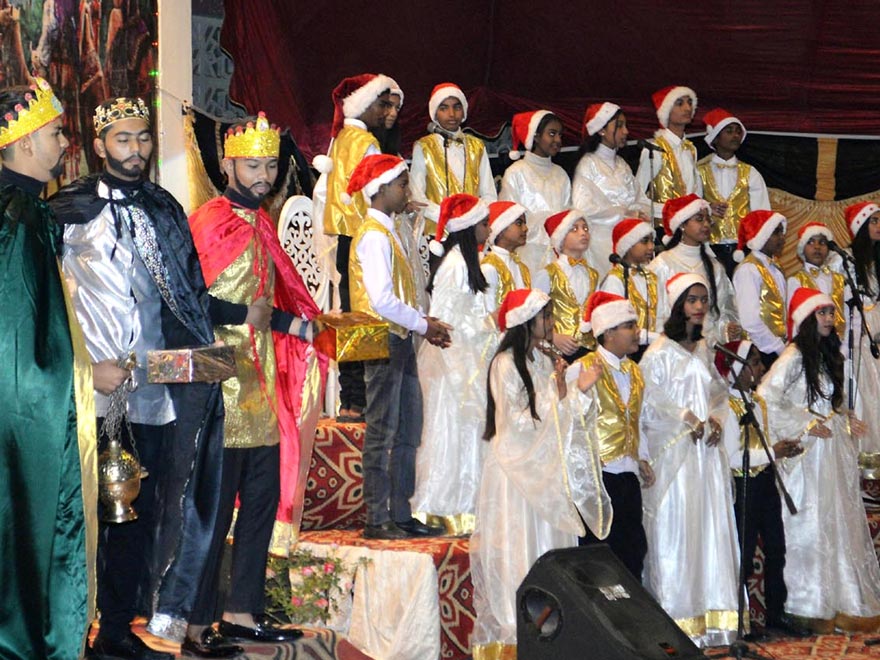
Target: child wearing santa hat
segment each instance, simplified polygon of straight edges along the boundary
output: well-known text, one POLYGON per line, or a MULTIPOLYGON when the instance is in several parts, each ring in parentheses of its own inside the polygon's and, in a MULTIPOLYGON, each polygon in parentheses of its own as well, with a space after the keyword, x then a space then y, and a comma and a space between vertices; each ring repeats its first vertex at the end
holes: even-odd
POLYGON ((484 143, 477 137, 465 134, 460 128, 468 116, 468 100, 458 85, 450 82, 437 84, 432 91, 428 104, 429 116, 434 132, 417 140, 413 146, 410 180, 412 199, 425 204, 426 230, 431 233, 435 229, 440 210, 440 204, 443 199, 456 193, 467 193, 481 198, 488 204, 498 199, 495 184, 484 143))
POLYGON ((880 630, 880 573, 862 501, 857 443, 852 441, 865 433, 865 425, 847 408, 844 379, 844 358, 840 350, 840 339, 834 329, 835 306, 831 298, 818 290, 801 287, 793 293, 788 309, 788 330, 791 340, 756 390, 766 403, 770 423, 770 441, 799 439, 803 454, 782 460, 783 477, 789 488, 798 513, 782 508, 786 549, 784 577, 788 592, 784 611, 815 633, 825 634, 836 630, 870 632, 880 630))
POLYGON ((497 346, 498 334, 487 300, 488 285, 480 267, 479 245, 485 242, 489 233, 489 206, 476 196, 461 193, 445 198, 441 204, 433 250, 444 254, 429 282, 431 297, 430 314, 453 326, 454 343, 445 349, 424 342, 418 353, 418 368, 424 402, 424 425, 416 465, 416 488, 411 503, 415 516, 433 525, 444 527, 449 535, 470 534, 473 530, 475 508, 485 446, 480 440, 485 423, 486 392, 485 385, 489 359, 497 346))
POLYGON ((600 538, 607 536, 611 520, 611 505, 597 470, 587 467, 600 465, 598 448, 589 433, 595 420, 590 411, 592 394, 588 394, 600 373, 600 367, 580 368, 575 385, 570 388, 566 380, 566 362, 560 358, 550 359, 538 349, 552 338, 553 307, 548 295, 538 290, 520 289, 508 293, 499 311, 499 327, 504 335, 489 368, 485 439, 489 442, 478 499, 476 527, 469 546, 476 620, 471 638, 472 652, 475 658, 516 658, 517 609, 516 590, 536 560, 549 550, 575 546, 586 525, 600 538))
MULTIPOLYGON (((601 374, 594 387, 597 421, 594 427, 602 462, 602 479, 615 511, 609 536, 604 540, 637 580, 641 580, 644 558, 647 551, 647 541, 642 523, 642 487, 651 488, 655 479, 645 444, 640 441, 639 422, 644 384, 638 365, 628 358, 639 350, 639 331, 636 311, 628 299, 599 290, 588 299, 581 324, 582 331, 592 333, 598 342, 597 350, 583 357, 571 367, 570 372, 600 364, 601 374)), ((589 531, 581 540, 582 546, 599 541, 589 531)))
POLYGON ((509 156, 516 161, 505 170, 499 195, 500 200, 517 202, 528 210, 527 218, 529 230, 528 243, 522 251, 522 256, 532 272, 537 272, 554 259, 554 255, 546 235, 540 228, 548 216, 569 207, 571 203, 571 182, 566 172, 552 161, 561 149, 563 128, 561 120, 546 109, 514 114, 511 129, 513 149, 509 156))
POLYGON ((579 326, 587 299, 596 289, 599 277, 597 272, 588 262, 585 256, 590 244, 590 228, 579 210, 565 210, 546 218, 544 228, 558 257, 535 275, 535 287, 549 294, 554 304, 555 325, 553 343, 569 363, 595 349, 596 343, 591 333, 582 333, 579 326))
POLYGON ((769 195, 763 178, 755 168, 737 159, 736 153, 748 134, 743 123, 729 112, 721 108, 715 108, 706 113, 704 120, 707 132, 704 142, 715 152, 697 162, 697 171, 702 183, 703 197, 709 202, 713 221, 710 237, 711 247, 731 278, 736 264, 732 257, 736 246, 740 221, 751 211, 770 209, 769 195))
POLYGON ((650 203, 643 189, 638 188, 630 166, 616 153, 625 145, 629 134, 624 113, 618 105, 607 101, 590 105, 586 110, 583 123, 583 141, 580 149, 579 160, 572 179, 572 205, 583 213, 590 223, 592 236, 589 252, 590 260, 602 279, 609 269, 608 255, 612 252, 611 232, 616 224, 625 217, 636 217, 646 220, 650 220, 650 203))
POLYGON ((697 95, 691 88, 684 86, 669 86, 655 92, 652 97, 660 127, 651 141, 661 151, 653 156, 647 148, 642 149, 636 180, 640 190, 647 190, 649 199, 653 200, 654 225, 659 228, 664 203, 671 199, 695 193, 702 196, 702 184, 696 170, 697 152, 693 143, 685 137, 685 130, 693 119, 697 106, 697 95))
POLYGON ((497 312, 506 295, 514 289, 531 288, 531 273, 529 268, 520 258, 517 252, 526 244, 528 231, 525 208, 517 203, 508 201, 498 201, 489 204, 489 234, 484 247, 486 252, 481 261, 481 268, 488 284, 486 293, 488 306, 493 312, 497 312))
POLYGON ((761 353, 765 366, 769 367, 785 347, 786 330, 785 323, 785 308, 787 299, 785 275, 776 262, 783 249, 787 222, 784 216, 773 211, 760 210, 751 212, 743 218, 739 229, 737 249, 733 256, 739 264, 734 272, 733 281, 740 321, 743 330, 761 353), (750 252, 745 256, 746 248, 750 252))

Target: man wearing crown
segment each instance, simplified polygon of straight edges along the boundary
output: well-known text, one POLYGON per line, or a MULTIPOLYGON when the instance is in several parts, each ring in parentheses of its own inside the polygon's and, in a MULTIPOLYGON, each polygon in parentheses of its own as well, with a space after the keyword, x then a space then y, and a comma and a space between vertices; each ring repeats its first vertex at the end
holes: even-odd
POLYGON ((298 638, 300 631, 277 629, 263 619, 265 568, 270 543, 285 555, 301 516, 306 472, 320 407, 322 371, 326 374, 326 358, 319 358, 311 344, 316 333, 314 318, 320 312, 295 267, 279 243, 273 219, 260 207, 277 177, 280 134, 261 111, 255 120, 230 128, 225 138, 222 168, 228 180, 224 194, 204 204, 190 216, 190 226, 212 300, 211 314, 218 338, 236 351, 237 376, 224 381, 222 388, 226 412, 221 502, 214 542, 190 624, 201 628, 201 637, 184 641, 183 654, 201 655, 195 651, 210 648, 216 634, 212 627, 220 578, 220 560, 238 495, 239 503, 232 560, 231 581, 218 631, 224 636, 246 642, 284 642, 298 638), (276 511, 279 523, 272 540, 276 511))
POLYGON ((184 211, 169 193, 145 178, 153 147, 149 109, 140 98, 116 98, 101 104, 94 113, 95 151, 104 161, 104 171, 69 184, 49 201, 60 222, 65 225, 62 266, 92 362, 99 430, 105 419, 124 417, 121 434, 124 447, 137 454, 150 477, 144 479, 135 505, 139 519, 121 524, 105 524, 100 528, 98 567, 98 606, 101 612, 100 629, 89 652, 94 656, 108 658, 172 658, 147 647, 130 629, 130 621, 138 614, 153 614, 149 630, 168 638, 181 639, 193 604, 213 534, 218 502, 222 453, 223 412, 220 385, 215 383, 148 384, 145 371, 147 350, 212 345, 215 339, 208 309, 208 296, 184 211))
POLYGON ((79 656, 94 606, 94 551, 97 538, 97 487, 94 416, 89 360, 78 324, 66 308, 69 299, 57 266, 59 231, 52 212, 39 197, 46 183, 59 176, 68 142, 62 131, 63 109, 46 81, 36 78, 32 87, 14 87, 0 92, 0 262, 3 266, 0 302, 0 420, 0 524, 0 657, 12 659, 48 658, 60 660, 79 656))

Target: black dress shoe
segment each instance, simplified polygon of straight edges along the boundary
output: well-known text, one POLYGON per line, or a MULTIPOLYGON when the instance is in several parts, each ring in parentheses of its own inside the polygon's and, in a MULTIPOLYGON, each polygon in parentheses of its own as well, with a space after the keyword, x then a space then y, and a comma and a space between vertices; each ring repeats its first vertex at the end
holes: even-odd
POLYGON ((87 657, 102 660, 174 660, 175 655, 151 649, 136 635, 130 631, 122 638, 105 638, 98 634, 87 654, 87 657))
POLYGON ((396 526, 405 532, 409 537, 431 537, 440 536, 445 533, 445 528, 427 525, 412 517, 410 520, 403 522, 395 522, 396 526))
POLYGON ((813 633, 812 630, 792 617, 787 614, 784 614, 777 618, 768 620, 766 628, 770 633, 779 636, 801 638, 811 637, 813 633))
POLYGON ((187 657, 218 658, 230 658, 238 655, 244 653, 244 649, 238 645, 232 644, 226 638, 211 627, 207 627, 202 633, 198 641, 186 638, 181 645, 181 655, 187 657))
POLYGON ((363 537, 369 539, 382 539, 387 540, 404 539, 409 538, 410 535, 391 521, 386 522, 378 525, 366 525, 363 533, 363 537))
POLYGON ((301 638, 303 634, 300 630, 279 628, 265 621, 256 623, 255 627, 248 627, 221 620, 219 627, 219 632, 226 637, 235 641, 278 642, 291 642, 301 638))

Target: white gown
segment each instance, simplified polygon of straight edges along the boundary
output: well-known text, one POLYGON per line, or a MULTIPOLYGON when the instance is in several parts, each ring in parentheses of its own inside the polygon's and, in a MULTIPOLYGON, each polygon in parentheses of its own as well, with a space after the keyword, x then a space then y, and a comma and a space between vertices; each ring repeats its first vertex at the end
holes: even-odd
MULTIPOLYGON (((803 454, 780 461, 784 482, 798 510, 794 516, 783 506, 786 545, 786 561, 784 577, 788 592, 785 610, 791 614, 813 620, 819 629, 830 632, 832 624, 845 630, 876 630, 880 625, 880 573, 861 498, 857 443, 848 432, 846 415, 833 413, 830 401, 820 398, 808 409, 806 380, 802 371, 802 356, 795 344, 789 344, 761 382, 758 392, 766 401, 770 423, 770 441, 799 438, 805 450, 803 454), (824 440, 806 432, 819 418, 833 414, 825 423, 834 435, 824 440)), ((825 376, 821 387, 830 391, 831 381, 825 376)))
MULTIPOLYGON (((738 322, 738 317, 733 286, 724 269, 707 245, 706 249, 713 266, 718 298, 717 303, 719 315, 710 308, 702 333, 709 345, 719 342, 727 342, 727 325, 738 322)), ((662 289, 665 293, 667 281, 674 275, 681 272, 694 273, 709 277, 700 258, 699 246, 690 246, 680 243, 673 248, 661 252, 646 266, 658 276, 658 289, 662 289)), ((657 319, 658 328, 662 328, 670 313, 675 301, 663 296, 663 305, 658 302, 657 319)))
POLYGON ((420 514, 443 517, 449 531, 456 534, 473 532, 473 518, 483 461, 489 444, 481 440, 485 426, 487 369, 498 343, 498 333, 491 318, 485 292, 473 293, 469 288, 466 265, 459 247, 454 246, 436 272, 429 314, 453 326, 451 346, 443 350, 424 341, 418 352, 418 368, 424 403, 424 419, 421 443, 417 453, 415 493, 411 500, 412 510, 420 514))
POLYGON ((641 211, 647 219, 650 215, 650 202, 644 191, 639 190, 631 169, 627 163, 612 150, 600 143, 595 152, 585 154, 578 163, 572 181, 572 206, 584 213, 589 223, 591 236, 588 258, 592 266, 598 270, 601 280, 610 268, 609 256, 613 248, 612 232, 615 225, 625 217, 637 217, 641 211))
POLYGON ((611 503, 603 487, 598 444, 586 431, 593 426, 592 396, 583 394, 572 384, 565 399, 559 402, 550 359, 535 352, 536 362, 526 361, 534 384, 537 411, 542 421, 532 420, 526 392, 510 351, 505 351, 496 358, 490 369, 490 383, 496 404, 496 435, 489 443, 489 452, 484 465, 477 509, 476 530, 469 543, 476 619, 470 645, 516 645, 516 590, 536 560, 549 550, 577 546, 577 537, 585 533, 581 517, 600 539, 608 535, 612 519, 611 503))
MULTIPOLYGON (((859 439, 859 448, 861 452, 872 453, 880 452, 880 378, 880 360, 874 359, 870 351, 870 344, 867 336, 862 331, 857 310, 854 317, 854 359, 849 365, 856 370, 857 389, 854 408, 857 414, 869 427, 865 436, 859 439)), ((880 340, 880 302, 869 295, 862 296, 867 326, 874 337, 880 340)), ((873 292, 879 291, 874 273, 869 272, 869 286, 873 292)))
POLYGON ((537 273, 555 258, 554 252, 543 224, 548 217, 569 207, 571 203, 571 183, 566 172, 549 158, 540 157, 528 151, 521 160, 515 162, 505 170, 499 195, 500 200, 517 202, 527 209, 528 236, 526 245, 517 251, 532 273, 537 273))
POLYGON ((727 456, 722 443, 710 448, 706 443, 710 428, 708 417, 713 416, 723 423, 727 416, 728 400, 726 385, 712 365, 706 341, 700 341, 692 354, 664 334, 647 349, 639 365, 645 381, 644 401, 640 422, 641 436, 647 443, 657 481, 653 487, 643 491, 644 523, 648 541, 648 552, 645 563, 644 584, 683 631, 702 647, 728 644, 736 637, 737 623, 739 553, 732 498, 732 480, 727 456), (705 424, 705 436, 695 445, 682 416, 688 409, 705 424))

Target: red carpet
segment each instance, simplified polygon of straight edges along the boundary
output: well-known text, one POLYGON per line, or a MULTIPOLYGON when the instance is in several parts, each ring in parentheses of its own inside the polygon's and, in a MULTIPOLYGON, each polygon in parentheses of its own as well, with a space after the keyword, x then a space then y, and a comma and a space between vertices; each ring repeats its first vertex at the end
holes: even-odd
MULTIPOLYGON (((830 660, 840 659, 853 660, 864 660, 880 658, 880 646, 865 646, 863 641, 878 638, 870 635, 822 635, 822 636, 800 640, 785 640, 767 644, 760 644, 752 645, 752 650, 756 651, 765 657, 775 660, 799 660, 805 658, 824 658, 830 660)), ((712 657, 720 657, 719 649, 712 649, 706 654, 712 657)))

